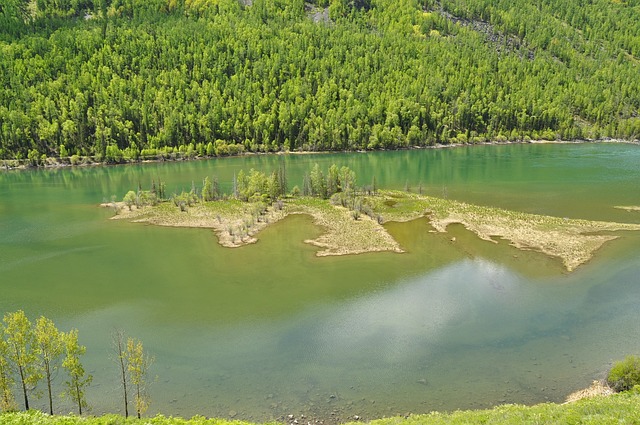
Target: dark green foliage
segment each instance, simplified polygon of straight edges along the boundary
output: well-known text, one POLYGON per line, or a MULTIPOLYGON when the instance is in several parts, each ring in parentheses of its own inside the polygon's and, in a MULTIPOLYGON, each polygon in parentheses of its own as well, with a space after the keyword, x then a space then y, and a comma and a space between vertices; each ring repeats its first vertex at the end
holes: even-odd
POLYGON ((636 2, 591 1, 585 4, 579 0, 532 2, 521 0, 402 0, 317 0, 314 7, 328 7, 334 22, 314 19, 301 0, 254 0, 252 6, 235 0, 103 0, 91 2, 39 0, 33 14, 20 0, 5 0, 0 13, 0 157, 43 165, 42 157, 89 157, 93 160, 111 162, 232 155, 247 151, 392 149, 455 142, 475 143, 490 140, 566 139, 608 137, 639 138, 640 78, 640 10, 636 2))
POLYGON ((640 357, 631 355, 633 356, 627 356, 624 360, 616 362, 611 369, 607 378, 607 382, 611 388, 618 392, 623 391, 627 391, 640 384, 640 357))

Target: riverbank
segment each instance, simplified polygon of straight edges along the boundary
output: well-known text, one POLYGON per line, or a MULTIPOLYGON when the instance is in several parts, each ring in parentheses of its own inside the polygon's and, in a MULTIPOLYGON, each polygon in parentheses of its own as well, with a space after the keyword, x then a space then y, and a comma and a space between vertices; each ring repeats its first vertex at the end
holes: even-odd
MULTIPOLYGON (((242 152, 237 155, 217 156, 190 156, 178 152, 167 156, 161 155, 154 157, 140 157, 135 159, 118 162, 110 162, 99 160, 92 156, 77 156, 61 158, 55 157, 48 157, 40 164, 34 165, 27 159, 10 159, 0 160, 0 170, 22 170, 40 168, 58 168, 92 166, 117 165, 148 163, 175 162, 246 156, 253 155, 303 155, 342 153, 346 151, 277 151, 275 152, 242 152)), ((476 143, 452 143, 421 146, 410 146, 399 150, 444 149, 473 146, 485 146, 519 144, 575 144, 598 143, 619 143, 640 145, 640 140, 628 140, 608 138, 601 139, 553 140, 529 140, 495 141, 476 143)), ((364 153, 373 151, 358 151, 364 153)))
MULTIPOLYGON (((560 404, 548 403, 531 406, 515 405, 501 405, 491 409, 460 411, 448 413, 434 412, 417 415, 410 414, 405 417, 395 417, 373 420, 367 423, 374 425, 427 425, 478 424, 517 425, 533 423, 556 424, 577 423, 610 424, 631 424, 640 422, 640 410, 636 409, 640 401, 640 395, 631 392, 582 399, 575 402, 560 404)), ((117 415, 109 415, 97 417, 50 416, 38 411, 23 412, 0 414, 0 422, 4 425, 106 425, 146 424, 159 425, 251 425, 251 423, 236 420, 232 421, 199 417, 187 419, 159 416, 141 419, 127 418, 117 415)), ((291 415, 283 421, 270 423, 302 424, 301 419, 291 415)), ((361 419, 354 417, 349 424, 362 423, 361 419)), ((321 420, 314 420, 311 424, 322 424, 321 420)))
POLYGON ((331 204, 329 200, 304 197, 291 198, 268 205, 229 200, 198 203, 183 210, 166 201, 154 207, 128 208, 121 204, 102 204, 111 207, 118 212, 113 218, 164 226, 210 228, 216 233, 220 244, 226 247, 236 247, 257 242, 257 234, 267 226, 283 219, 290 214, 307 214, 313 217, 315 223, 324 229, 324 233, 316 239, 304 241, 321 248, 317 256, 355 254, 386 251, 401 253, 402 249, 386 230, 382 223, 390 221, 405 222, 427 216, 435 232, 446 232, 447 226, 458 222, 482 239, 495 243, 502 238, 518 249, 537 251, 560 259, 568 272, 589 261, 602 245, 617 238, 610 232, 627 231, 640 231, 640 224, 631 224, 561 218, 510 211, 497 208, 479 206, 456 201, 400 191, 379 191, 375 194, 358 195, 363 209, 369 213, 355 214, 349 209, 331 204))

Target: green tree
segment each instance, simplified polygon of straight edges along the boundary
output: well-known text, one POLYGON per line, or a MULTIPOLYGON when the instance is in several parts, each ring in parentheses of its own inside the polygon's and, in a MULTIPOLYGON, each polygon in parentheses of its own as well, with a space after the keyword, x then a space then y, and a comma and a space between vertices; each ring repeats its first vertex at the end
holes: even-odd
POLYGON ((343 192, 349 193, 355 190, 356 184, 356 176, 354 171, 345 166, 340 168, 340 185, 343 192))
POLYGON ((309 173, 305 173, 303 177, 302 194, 304 196, 312 196, 311 179, 309 173))
POLYGON ((207 202, 215 199, 213 188, 213 185, 211 181, 208 176, 203 180, 202 197, 203 201, 207 202))
POLYGON ((154 360, 154 359, 145 352, 141 341, 132 338, 128 338, 127 343, 126 355, 127 361, 127 367, 131 383, 135 389, 135 393, 134 398, 138 420, 148 408, 150 400, 147 390, 148 371, 154 360))
POLYGON ((53 380, 56 375, 64 349, 64 345, 63 334, 58 330, 53 322, 49 319, 42 316, 36 321, 34 330, 35 342, 35 349, 38 360, 39 373, 43 376, 46 381, 48 394, 49 412, 53 416, 53 397, 52 384, 53 380))
POLYGON ((84 355, 86 351, 86 347, 79 344, 78 339, 78 331, 75 329, 64 335, 65 349, 66 355, 62 363, 63 368, 65 368, 68 374, 68 378, 65 382, 65 394, 78 405, 78 414, 82 416, 83 408, 87 407, 85 392, 85 388, 91 384, 93 378, 92 375, 86 375, 84 368, 80 360, 80 356, 84 355))
POLYGON ((312 169, 310 175, 311 191, 313 196, 324 198, 328 197, 327 196, 327 183, 325 179, 324 174, 317 163, 316 163, 312 169))
POLYGON ((31 16, 29 9, 30 0, 4 0, 0 6, 0 15, 8 19, 13 19, 18 20, 24 22, 30 20, 31 16))
POLYGON ((129 190, 125 195, 123 199, 124 204, 129 208, 129 211, 131 211, 133 206, 136 202, 138 198, 136 194, 136 192, 129 190))
POLYGON ((340 173, 338 167, 333 163, 328 170, 327 181, 327 194, 329 197, 340 190, 340 173))
POLYGON ((12 390, 14 382, 10 372, 9 355, 9 347, 3 337, 3 328, 0 323, 0 412, 5 411, 11 411, 16 409, 16 405, 12 390))
POLYGON ((34 348, 35 344, 35 337, 31 322, 28 319, 23 311, 19 311, 5 314, 3 319, 4 325, 4 330, 8 347, 8 357, 18 371, 20 379, 20 383, 24 399, 25 410, 30 410, 28 393, 33 390, 42 377, 37 365, 37 359, 34 348))

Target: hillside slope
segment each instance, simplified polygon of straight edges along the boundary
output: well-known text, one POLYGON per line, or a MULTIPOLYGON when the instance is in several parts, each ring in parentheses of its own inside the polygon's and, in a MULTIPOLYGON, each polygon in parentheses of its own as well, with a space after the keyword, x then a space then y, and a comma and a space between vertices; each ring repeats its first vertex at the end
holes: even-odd
POLYGON ((307 5, 300 0, 132 0, 55 2, 40 0, 37 7, 4 7, 0 12, 0 159, 28 158, 36 165, 46 156, 86 155, 111 162, 171 156, 224 155, 247 151, 388 149, 456 142, 478 142, 490 140, 567 139, 611 137, 633 139, 640 138, 640 1, 520 0, 330 0, 307 5))

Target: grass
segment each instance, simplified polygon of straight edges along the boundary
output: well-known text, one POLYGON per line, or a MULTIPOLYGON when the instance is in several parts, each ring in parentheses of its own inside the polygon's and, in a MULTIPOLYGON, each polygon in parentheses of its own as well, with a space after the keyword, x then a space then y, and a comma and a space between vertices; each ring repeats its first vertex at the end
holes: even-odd
POLYGON ((345 208, 331 205, 328 201, 312 198, 297 198, 286 205, 289 212, 308 214, 312 216, 315 223, 325 229, 325 233, 313 240, 304 241, 324 249, 316 254, 320 256, 355 254, 378 251, 387 251, 402 252, 400 246, 378 222, 363 214, 356 220, 352 217, 352 212, 345 208))
MULTIPOLYGON (((422 415, 412 415, 408 417, 397 417, 380 419, 369 422, 372 425, 423 425, 490 424, 503 425, 538 424, 592 424, 596 425, 617 424, 640 424, 640 394, 632 392, 583 399, 572 403, 559 404, 547 403, 533 406, 511 405, 503 405, 487 410, 458 411, 450 413, 434 412, 422 415)), ((133 425, 143 424, 158 425, 249 425, 249 422, 219 420, 196 417, 187 420, 178 418, 168 418, 161 416, 139 419, 128 419, 115 415, 108 415, 100 417, 51 416, 35 411, 25 413, 12 413, 0 415, 0 422, 4 425, 133 425)), ((361 422, 352 422, 351 425, 361 424, 361 422)))

